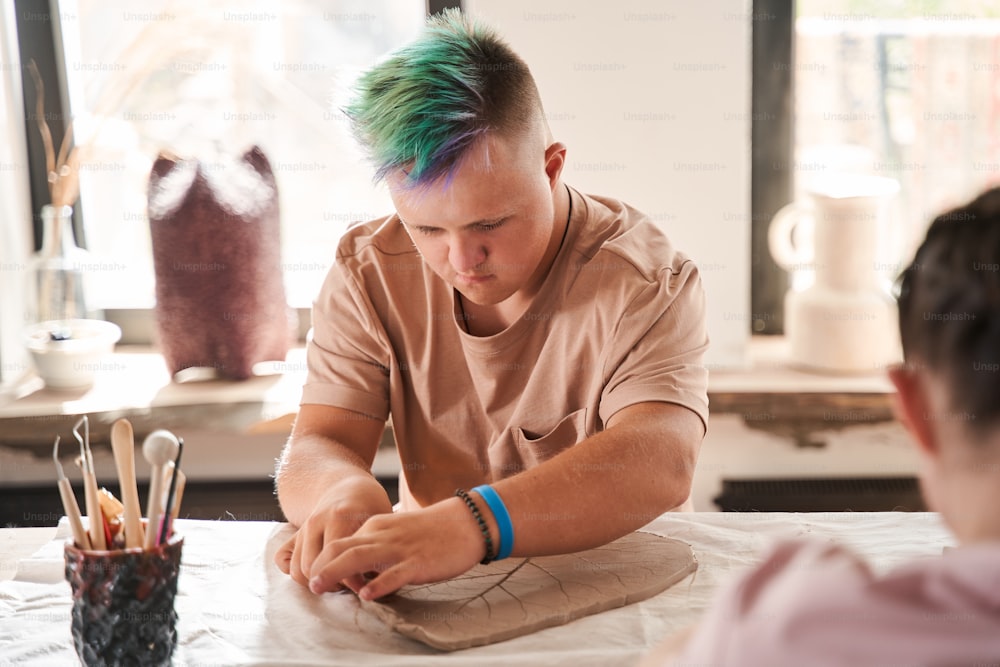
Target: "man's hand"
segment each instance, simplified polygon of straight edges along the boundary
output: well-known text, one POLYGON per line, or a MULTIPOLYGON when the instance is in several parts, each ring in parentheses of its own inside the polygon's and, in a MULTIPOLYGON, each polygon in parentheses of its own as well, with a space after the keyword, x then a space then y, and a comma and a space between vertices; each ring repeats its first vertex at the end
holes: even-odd
MULTIPOLYGON (((331 490, 317 502, 312 513, 301 525, 295 535, 278 550, 275 556, 275 562, 280 569, 305 587, 314 573, 314 565, 318 557, 331 542, 353 535, 370 517, 379 514, 391 514, 392 508, 387 496, 382 489, 356 483, 346 490, 343 484, 331 490)), ((360 576, 342 583, 357 591, 364 582, 360 576)))
MULTIPOLYGON (((346 586, 367 600, 382 597, 405 585, 436 582, 462 574, 482 559, 486 545, 474 516, 460 498, 450 498, 413 512, 389 514, 388 498, 369 471, 373 450, 352 466, 350 450, 340 450, 340 464, 333 464, 329 476, 314 473, 332 457, 325 455, 337 441, 303 438, 294 444, 301 451, 314 443, 315 455, 299 458, 297 477, 279 478, 283 509, 290 521, 301 524, 300 534, 277 554, 279 566, 317 594, 346 586), (364 493, 348 492, 337 497, 355 499, 378 493, 383 501, 343 507, 327 499, 341 484, 363 484, 364 493)), ((705 427, 698 415, 683 406, 653 402, 624 407, 609 420, 606 429, 530 469, 492 484, 506 505, 516 532, 512 555, 516 557, 541 556, 579 551, 603 545, 641 526, 688 499, 698 449, 705 427)), ((499 530, 485 502, 477 501, 494 545, 499 545, 499 530)))
POLYGON ((392 512, 391 503, 384 489, 370 472, 380 438, 385 426, 383 421, 339 408, 307 404, 301 406, 291 437, 277 468, 276 487, 282 510, 291 524, 298 526, 297 534, 277 551, 274 560, 280 569, 305 587, 312 573, 314 561, 328 543, 351 535, 372 515, 392 512))
POLYGON ((326 542, 319 554, 310 564, 309 589, 318 594, 338 589, 342 583, 355 591, 362 599, 371 600, 390 594, 405 585, 436 582, 463 574, 483 558, 485 547, 483 537, 475 520, 463 501, 457 498, 451 498, 415 511, 372 516, 351 536, 326 542), (365 575, 372 577, 366 583, 365 575))

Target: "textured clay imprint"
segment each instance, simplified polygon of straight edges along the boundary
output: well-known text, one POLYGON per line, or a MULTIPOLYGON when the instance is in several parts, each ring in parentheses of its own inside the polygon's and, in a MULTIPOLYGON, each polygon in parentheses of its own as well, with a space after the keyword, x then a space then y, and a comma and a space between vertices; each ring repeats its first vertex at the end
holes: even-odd
POLYGON ((566 623, 575 619, 644 600, 664 591, 697 569, 697 561, 689 545, 681 541, 637 531, 602 547, 572 554, 522 559, 511 559, 485 566, 479 565, 460 577, 435 584, 405 587, 392 596, 362 605, 399 633, 439 649, 454 650, 493 643, 566 623))

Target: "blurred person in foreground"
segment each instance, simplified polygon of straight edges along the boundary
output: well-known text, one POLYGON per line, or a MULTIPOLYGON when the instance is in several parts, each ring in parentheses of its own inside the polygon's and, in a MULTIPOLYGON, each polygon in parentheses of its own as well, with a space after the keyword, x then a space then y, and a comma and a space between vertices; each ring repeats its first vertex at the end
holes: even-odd
POLYGON ((491 560, 572 552, 607 544, 689 500, 691 480, 708 413, 704 295, 697 269, 646 216, 616 199, 583 194, 562 182, 567 149, 551 135, 533 78, 524 62, 495 34, 457 11, 430 18, 422 36, 363 75, 347 114, 389 191, 396 212, 346 231, 313 310, 313 334, 307 346, 308 375, 297 420, 278 467, 276 485, 281 507, 298 533, 275 554, 277 566, 317 594, 350 587, 364 599, 379 598, 407 584, 445 580, 491 560), (401 463, 399 512, 370 471, 386 421, 390 416, 401 463))
POLYGON ((939 557, 916 561, 879 576, 846 548, 823 540, 780 543, 754 570, 722 589, 700 622, 666 641, 649 655, 643 665, 927 665, 996 665, 1000 659, 1000 191, 999 187, 934 220, 912 262, 900 278, 898 304, 904 364, 888 372, 896 390, 893 408, 910 433, 919 457, 922 494, 929 508, 939 513, 959 544, 939 557))

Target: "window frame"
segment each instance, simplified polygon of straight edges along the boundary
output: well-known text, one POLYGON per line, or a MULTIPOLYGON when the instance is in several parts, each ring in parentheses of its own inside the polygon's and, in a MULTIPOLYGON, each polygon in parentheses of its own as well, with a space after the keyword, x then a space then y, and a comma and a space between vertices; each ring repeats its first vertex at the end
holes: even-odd
POLYGON ((795 17, 794 0, 752 0, 751 145, 751 315, 748 319, 753 335, 782 335, 784 331, 784 298, 790 284, 789 274, 773 260, 768 246, 768 230, 772 216, 794 199, 794 79, 795 17))

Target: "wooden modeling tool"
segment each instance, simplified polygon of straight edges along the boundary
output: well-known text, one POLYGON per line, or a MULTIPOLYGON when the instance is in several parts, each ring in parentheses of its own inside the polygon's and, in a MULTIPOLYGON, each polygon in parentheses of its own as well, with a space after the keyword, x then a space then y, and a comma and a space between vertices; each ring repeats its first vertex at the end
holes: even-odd
POLYGON ((120 419, 113 423, 111 434, 111 442, 118 475, 121 498, 124 508, 125 548, 143 547, 144 542, 144 534, 141 518, 141 507, 137 489, 134 460, 134 438, 132 426, 128 420, 120 419))
POLYGON ((71 528, 77 548, 88 550, 91 549, 91 543, 82 522, 81 513, 70 483, 58 458, 58 446, 61 439, 57 436, 54 443, 53 456, 58 475, 58 486, 64 510, 71 528))
POLYGON ((163 469, 171 460, 175 459, 179 448, 179 443, 176 437, 168 431, 160 429, 152 432, 145 438, 143 445, 143 455, 151 466, 149 496, 147 502, 147 526, 144 542, 144 549, 151 549, 157 544, 158 527, 163 507, 163 469))
POLYGON ((170 536, 171 515, 175 498, 176 487, 177 483, 177 474, 179 471, 179 464, 183 451, 183 447, 184 443, 182 437, 178 441, 178 449, 176 457, 173 462, 173 470, 163 514, 163 519, 158 540, 158 544, 163 544, 170 536))
POLYGON ((90 526, 89 535, 92 548, 96 550, 107 550, 103 522, 103 514, 100 508, 98 496, 98 490, 94 471, 92 455, 89 444, 89 420, 85 414, 75 425, 73 431, 74 435, 80 443, 86 508, 90 526), (82 423, 84 427, 84 435, 80 436, 79 429, 82 423))

